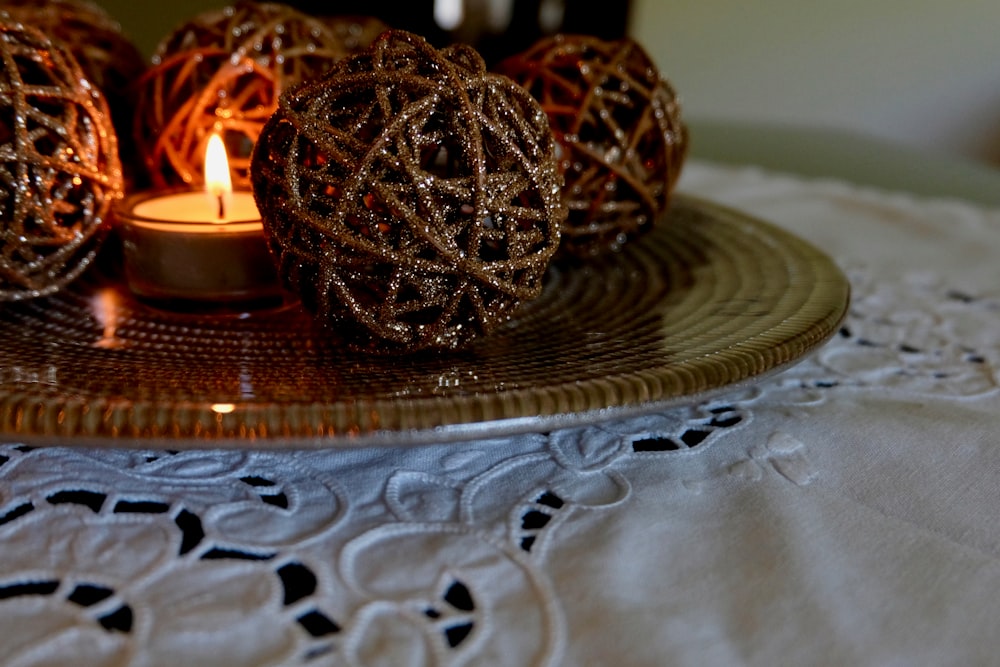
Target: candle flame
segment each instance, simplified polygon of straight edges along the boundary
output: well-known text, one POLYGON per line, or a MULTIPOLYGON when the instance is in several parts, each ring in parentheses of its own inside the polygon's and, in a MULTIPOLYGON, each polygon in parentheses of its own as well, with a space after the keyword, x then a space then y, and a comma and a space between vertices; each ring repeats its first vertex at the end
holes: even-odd
POLYGON ((223 141, 218 134, 214 133, 210 137, 206 146, 204 166, 206 192, 218 206, 218 222, 225 222, 226 202, 232 194, 232 183, 226 151, 223 141))

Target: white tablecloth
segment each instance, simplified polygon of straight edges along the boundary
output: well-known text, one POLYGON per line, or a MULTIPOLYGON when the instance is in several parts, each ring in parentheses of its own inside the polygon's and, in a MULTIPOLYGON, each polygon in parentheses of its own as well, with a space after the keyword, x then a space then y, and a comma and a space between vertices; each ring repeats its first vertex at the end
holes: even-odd
POLYGON ((687 166, 681 189, 757 214, 817 243, 846 268, 855 298, 841 334, 799 365, 756 386, 698 405, 583 429, 422 448, 295 452, 94 450, 0 446, 0 653, 2 665, 514 665, 880 665, 1000 665, 1000 281, 1000 211, 860 189, 836 182, 808 182, 766 172, 696 163, 687 166))

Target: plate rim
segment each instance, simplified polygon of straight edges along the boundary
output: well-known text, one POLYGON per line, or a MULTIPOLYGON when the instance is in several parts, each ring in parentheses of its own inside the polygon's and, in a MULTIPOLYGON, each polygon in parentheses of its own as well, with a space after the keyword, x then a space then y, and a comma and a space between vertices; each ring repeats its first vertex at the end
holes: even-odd
MULTIPOLYGON (((680 205, 740 221, 746 225, 764 229, 784 242, 796 245, 814 261, 823 263, 823 274, 836 279, 845 296, 832 321, 810 340, 802 340, 809 331, 821 327, 818 319, 799 332, 797 342, 802 346, 795 354, 770 364, 765 368, 703 389, 644 400, 620 402, 599 408, 544 411, 531 415, 521 414, 488 419, 464 418, 436 424, 384 429, 377 423, 364 425, 352 420, 358 428, 337 433, 279 434, 248 437, 214 436, 206 430, 202 434, 165 435, 68 434, 7 430, 5 418, 0 424, 0 438, 32 445, 108 448, 198 449, 206 448, 253 449, 345 449, 361 447, 402 447, 487 439, 591 425, 603 421, 626 418, 709 400, 714 396, 757 383, 794 365, 835 335, 847 314, 850 301, 850 284, 841 268, 819 248, 786 229, 742 211, 679 191, 672 197, 672 206, 680 205)), ((394 401, 407 401, 411 412, 433 413, 438 421, 447 405, 467 418, 478 409, 469 401, 480 394, 404 397, 394 401)), ((564 381, 541 388, 499 390, 488 395, 494 408, 516 399, 521 392, 537 393, 555 391, 574 382, 564 381)), ((278 406, 286 410, 302 403, 249 403, 233 406, 237 416, 247 419, 257 413, 278 406)), ((205 413, 206 401, 171 400, 168 405, 171 410, 193 409, 205 413)), ((384 398, 355 398, 356 415, 360 416, 359 403, 375 411, 384 398)), ((153 409, 163 406, 163 400, 129 400, 132 408, 153 409)), ((608 374, 602 378, 638 382, 636 370, 623 374, 608 374)), ((0 402, 6 402, 11 392, 0 385, 0 402)), ((96 406, 111 399, 104 397, 91 401, 96 406)), ((343 402, 334 401, 325 404, 327 408, 334 408, 343 402)), ((668 364, 664 361, 653 368, 661 370, 668 364)), ((61 402, 64 408, 69 402, 67 395, 61 402)))

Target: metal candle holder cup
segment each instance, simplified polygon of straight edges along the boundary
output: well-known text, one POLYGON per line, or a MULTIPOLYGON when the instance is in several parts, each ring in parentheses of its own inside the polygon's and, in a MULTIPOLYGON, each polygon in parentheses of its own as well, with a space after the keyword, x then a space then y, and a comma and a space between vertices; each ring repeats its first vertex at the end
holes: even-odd
POLYGON ((142 193, 126 198, 116 209, 118 230, 122 240, 125 278, 133 293, 147 299, 163 301, 232 303, 281 299, 283 294, 263 232, 262 225, 249 192, 235 192, 230 195, 229 212, 223 221, 213 220, 211 215, 201 215, 200 210, 211 210, 211 201, 203 190, 170 190, 142 193))

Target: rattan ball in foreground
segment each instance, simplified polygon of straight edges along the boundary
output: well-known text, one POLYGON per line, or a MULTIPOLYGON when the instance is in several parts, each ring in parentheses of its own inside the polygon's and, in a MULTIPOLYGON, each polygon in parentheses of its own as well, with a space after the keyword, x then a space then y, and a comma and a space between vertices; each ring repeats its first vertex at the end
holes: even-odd
POLYGON ((221 133, 226 145, 235 187, 247 187, 250 155, 262 125, 276 109, 278 97, 288 86, 324 72, 332 63, 367 46, 384 26, 373 19, 318 19, 283 4, 242 1, 222 9, 205 12, 184 23, 159 43, 152 65, 138 83, 139 92, 133 134, 145 161, 151 182, 159 187, 202 183, 204 149, 212 132, 221 133))
POLYGON ((560 225, 564 216, 554 140, 544 113, 529 93, 505 77, 487 73, 482 59, 471 47, 457 46, 437 51, 422 38, 400 30, 383 33, 367 52, 343 60, 323 77, 300 85, 282 97, 281 106, 262 131, 252 162, 253 188, 281 277, 326 328, 353 349, 381 352, 458 348, 507 321, 519 304, 538 295, 547 266, 558 245, 560 225))
POLYGON ((77 277, 92 262, 106 233, 111 205, 121 196, 122 176, 114 130, 102 94, 91 84, 70 52, 34 29, 15 22, 0 21, 0 302, 41 296, 55 291, 77 277))
POLYGON ((665 208, 680 173, 687 150, 687 131, 683 122, 678 96, 640 45, 628 38, 611 42, 588 36, 559 35, 539 41, 533 47, 500 63, 496 69, 524 86, 537 98, 545 110, 561 147, 560 165, 565 177, 564 199, 570 211, 563 230, 562 252, 585 257, 620 248, 623 243, 648 231, 665 208))

